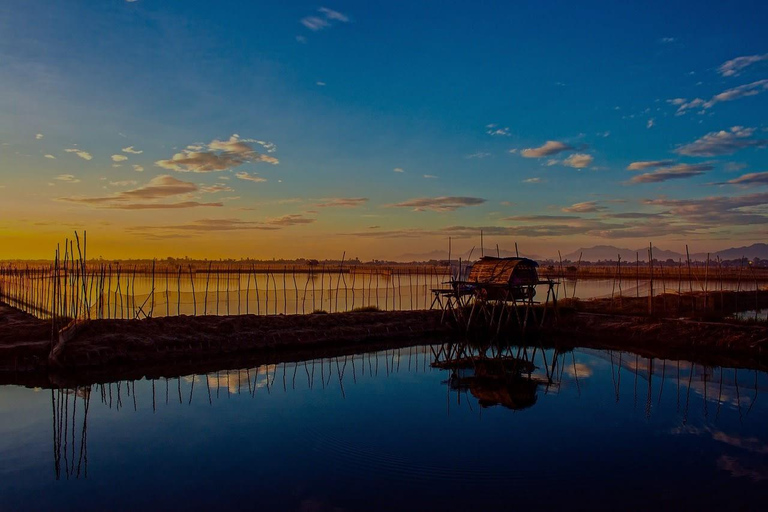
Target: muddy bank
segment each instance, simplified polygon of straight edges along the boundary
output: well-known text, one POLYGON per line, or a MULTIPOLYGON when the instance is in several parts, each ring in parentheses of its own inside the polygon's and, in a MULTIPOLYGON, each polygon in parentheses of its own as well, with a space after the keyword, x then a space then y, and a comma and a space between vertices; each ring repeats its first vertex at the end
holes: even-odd
POLYGON ((0 302, 0 372, 17 369, 22 370, 37 367, 44 365, 50 351, 52 332, 51 322, 42 320, 0 302))
POLYGON ((656 319, 635 316, 566 312, 558 325, 539 338, 544 346, 578 347, 632 352, 645 357, 687 360, 713 366, 722 366, 739 368, 768 369, 768 328, 764 325, 739 324, 706 322, 681 319, 656 319))
POLYGON ((23 372, 92 372, 108 374, 121 367, 171 367, 179 363, 229 361, 249 352, 303 351, 339 348, 368 350, 412 345, 446 333, 439 323, 440 311, 374 312, 277 316, 242 315, 238 316, 185 316, 136 320, 96 320, 85 323, 73 338, 61 346, 54 361, 49 360, 51 332, 50 322, 40 320, 7 306, 0 307, 0 374, 17 374, 23 372))
MULTIPOLYGON (((0 304, 0 383, 15 383, 47 387, 72 382, 106 382, 123 379, 133 380, 148 376, 156 378, 326 357, 463 339, 467 335, 440 325, 440 311, 367 312, 280 316, 187 316, 136 320, 98 320, 89 322, 69 341, 64 344, 54 365, 49 361, 51 324, 0 304)), ((559 322, 525 339, 514 328, 499 338, 506 343, 573 348, 579 347, 627 351, 648 357, 688 360, 707 365, 765 369, 768 356, 768 328, 762 326, 663 319, 633 316, 584 313, 561 307, 559 322)))

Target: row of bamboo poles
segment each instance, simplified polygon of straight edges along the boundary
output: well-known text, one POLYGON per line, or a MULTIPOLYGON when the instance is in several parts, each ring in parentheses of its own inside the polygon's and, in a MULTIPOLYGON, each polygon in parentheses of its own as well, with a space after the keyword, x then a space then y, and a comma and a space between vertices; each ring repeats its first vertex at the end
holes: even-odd
MULTIPOLYGON (((155 316, 227 314, 305 314, 318 311, 339 312, 365 307, 392 310, 428 309, 431 304, 431 289, 441 287, 448 278, 462 279, 469 264, 459 261, 459 266, 433 265, 397 267, 362 267, 341 262, 333 265, 284 265, 280 267, 246 266, 241 263, 176 266, 171 267, 167 262, 130 265, 87 261, 87 234, 83 234, 82 244, 77 232, 74 239, 57 248, 53 263, 43 266, 5 264, 0 267, 0 301, 44 319, 50 319, 60 327, 73 320, 150 318, 155 316)), ((667 293, 676 293, 680 302, 684 293, 700 292, 704 296, 702 309, 709 309, 712 294, 723 293, 725 281, 738 292, 748 285, 758 291, 761 274, 743 258, 735 274, 724 267, 722 260, 707 260, 700 273, 689 256, 675 265, 653 260, 653 246, 649 245, 647 257, 642 266, 638 253, 634 262, 624 262, 619 254, 612 276, 611 298, 616 300, 621 309, 627 283, 634 286, 635 297, 648 296, 648 313, 653 316, 657 295, 662 295, 662 309, 667 310, 667 293), (678 289, 670 291, 669 284, 675 281, 678 289)), ((542 275, 558 281, 558 295, 565 299, 577 297, 578 280, 593 277, 583 267, 580 257, 575 269, 568 270, 561 258, 557 264, 540 270, 542 275)))
POLYGON ((119 263, 87 263, 87 239, 84 233, 82 244, 77 233, 75 239, 65 241, 64 248, 57 248, 54 262, 46 267, 0 265, 0 301, 61 326, 73 320, 108 319, 132 319, 179 315, 263 314, 267 315, 349 311, 360 306, 388 310, 405 310, 428 309, 431 303, 431 289, 439 286, 448 277, 449 267, 429 266, 400 268, 394 267, 357 270, 356 265, 321 265, 310 267, 306 273, 302 267, 263 268, 209 264, 204 268, 158 266, 155 261, 149 269, 138 266, 126 266, 119 263))

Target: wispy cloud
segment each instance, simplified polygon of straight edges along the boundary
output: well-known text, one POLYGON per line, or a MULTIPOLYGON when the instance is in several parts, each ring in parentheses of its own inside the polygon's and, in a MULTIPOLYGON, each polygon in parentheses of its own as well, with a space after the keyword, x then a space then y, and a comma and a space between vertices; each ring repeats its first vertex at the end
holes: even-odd
POLYGON ((42 140, 44 137, 45 136, 41 133, 37 133, 35 137, 36 140, 42 140))
POLYGON ((77 155, 79 157, 85 160, 89 161, 93 158, 91 154, 85 151, 81 150, 77 148, 69 148, 64 150, 65 152, 69 153, 73 153, 77 155))
POLYGON ((546 141, 545 145, 535 148, 529 148, 521 151, 521 156, 528 158, 539 158, 556 154, 565 151, 574 149, 573 147, 558 141, 546 141))
POLYGON ((128 146, 130 147, 122 148, 122 150, 123 152, 131 154, 142 154, 143 152, 143 150, 137 150, 132 146, 128 146))
POLYGON ((196 184, 183 181, 167 175, 162 175, 151 179, 149 183, 140 187, 108 196, 94 197, 63 197, 58 199, 62 201, 93 206, 101 208, 131 210, 154 209, 172 209, 202 207, 221 207, 223 203, 203 203, 191 200, 191 195, 201 190, 196 184), (176 198, 183 199, 178 202, 164 203, 159 201, 176 198))
POLYGON ((132 166, 133 170, 137 172, 142 172, 144 171, 144 167, 140 165, 135 165, 137 164, 133 165, 132 166))
POLYGON ((768 79, 764 79, 732 88, 715 95, 707 101, 701 98, 695 98, 689 101, 685 98, 676 98, 666 101, 671 104, 678 107, 676 115, 684 115, 689 111, 694 109, 701 108, 701 112, 711 108, 718 103, 727 102, 746 97, 754 96, 768 90, 768 79))
POLYGON ((496 124, 487 124, 486 127, 486 133, 492 136, 511 136, 509 131, 509 127, 500 127, 496 124))
POLYGON ((323 202, 313 205, 320 208, 352 208, 361 206, 367 202, 369 198, 327 198, 320 200, 323 202))
POLYGON ((394 167, 393 172, 400 173, 404 173, 405 171, 401 168, 397 167, 399 168, 395 168, 394 167))
POLYGON ((607 210, 607 208, 599 205, 597 201, 588 201, 586 202, 576 203, 569 207, 562 208, 562 211, 568 213, 594 213, 607 210))
POLYGON ((301 19, 300 23, 312 31, 319 31, 330 27, 337 23, 347 23, 350 21, 348 16, 340 12, 324 7, 320 7, 317 12, 320 14, 307 16, 301 19))
POLYGON ((451 212, 463 207, 474 206, 485 203, 486 199, 471 197, 438 197, 434 198, 417 198, 402 202, 390 205, 389 206, 393 207, 410 208, 417 212, 430 210, 438 212, 451 212))
POLYGON ((643 170, 651 168, 665 167, 676 164, 674 160, 659 160, 655 161, 643 161, 633 162, 626 168, 629 170, 643 170))
POLYGON ((672 218, 707 226, 762 224, 768 223, 768 216, 752 209, 756 207, 764 208, 768 203, 768 193, 757 193, 738 196, 715 196, 698 199, 670 199, 666 198, 645 200, 644 204, 661 207, 668 209, 667 215, 672 218))
POLYGON ((529 178, 522 180, 522 183, 534 184, 535 183, 541 183, 542 181, 542 179, 538 177, 531 177, 533 178, 529 178))
POLYGON ((308 224, 314 223, 317 220, 314 218, 309 218, 304 216, 300 214, 291 214, 280 217, 267 219, 266 224, 273 226, 290 226, 308 224))
POLYGON ((718 72, 723 76, 738 76, 743 69, 753 64, 763 61, 768 60, 768 53, 760 55, 742 56, 727 61, 718 68, 718 72))
POLYGON ((49 154, 45 154, 44 157, 48 159, 55 159, 57 158, 53 155, 49 154))
POLYGON ((438 177, 439 176, 429 174, 425 174, 424 173, 423 178, 428 179, 437 179, 438 177))
POLYGON ((678 179, 685 179, 701 175, 708 171, 713 169, 713 166, 709 164, 676 164, 678 165, 664 166, 660 169, 650 172, 641 174, 633 177, 630 182, 635 184, 642 183, 655 183, 678 179))
POLYGON ((54 178, 55 180, 64 182, 73 183, 79 183, 81 180, 70 174, 61 174, 54 178))
POLYGON ((754 173, 748 173, 736 178, 727 181, 719 184, 726 184, 743 186, 747 187, 752 186, 757 186, 768 185, 768 172, 758 172, 754 173))
POLYGON ((747 128, 739 126, 735 126, 727 130, 722 130, 718 132, 711 132, 697 140, 689 144, 684 145, 676 149, 675 152, 682 155, 693 156, 702 156, 707 157, 730 154, 734 153, 739 150, 750 147, 766 147, 768 141, 751 138, 754 132, 754 128, 747 128))
POLYGON ((491 156, 491 153, 485 152, 475 152, 477 153, 470 154, 465 157, 468 159, 483 159, 491 156))
POLYGON ((220 184, 215 184, 213 185, 205 185, 199 187, 200 192, 205 193, 209 193, 213 194, 221 192, 232 192, 235 190, 230 187, 226 185, 220 184))
POLYGON ((670 44, 675 42, 676 40, 676 38, 672 37, 663 37, 659 39, 658 42, 664 44, 670 44))
POLYGON ((214 140, 205 147, 197 144, 189 146, 181 152, 174 155, 171 159, 161 160, 155 162, 159 167, 180 172, 192 172, 199 173, 223 171, 239 166, 245 163, 258 162, 263 162, 275 165, 279 163, 278 159, 270 155, 257 152, 253 147, 253 144, 260 144, 269 154, 276 150, 274 144, 256 139, 242 139, 235 133, 226 141, 214 140))
POLYGON ((255 182, 259 183, 269 181, 265 178, 254 174, 250 174, 246 172, 237 172, 235 175, 236 178, 247 181, 255 182))

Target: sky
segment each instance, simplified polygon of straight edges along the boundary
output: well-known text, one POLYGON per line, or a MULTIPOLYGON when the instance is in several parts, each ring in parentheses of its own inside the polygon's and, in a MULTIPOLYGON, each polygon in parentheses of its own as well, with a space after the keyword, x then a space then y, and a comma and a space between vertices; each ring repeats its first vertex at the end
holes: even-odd
POLYGON ((185 256, 200 258, 335 258, 388 259, 447 250, 450 237, 456 252, 478 245, 481 229, 486 247, 521 248, 524 253, 547 256, 599 244, 637 249, 651 243, 665 249, 707 251, 765 241, 768 226, 768 2, 376 1, 301 2, 112 0, 96 1, 4 0, 0 12, 0 259, 51 257, 56 245, 75 230, 88 231, 89 255, 110 258, 185 256))

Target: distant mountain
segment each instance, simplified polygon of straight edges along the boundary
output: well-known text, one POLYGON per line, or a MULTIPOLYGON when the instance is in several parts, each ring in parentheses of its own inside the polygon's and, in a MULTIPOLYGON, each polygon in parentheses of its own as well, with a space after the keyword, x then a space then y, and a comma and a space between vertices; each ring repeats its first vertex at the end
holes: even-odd
MULTIPOLYGON (((735 248, 731 248, 716 252, 709 255, 711 259, 716 259, 719 257, 723 260, 733 260, 745 257, 750 260, 754 260, 755 258, 764 259, 768 259, 768 244, 764 243, 756 243, 749 246, 735 248)), ((696 259, 702 261, 706 260, 708 254, 704 253, 696 253, 695 255, 691 255, 692 259, 696 259)))
MULTIPOLYGON (((624 261, 634 261, 638 254, 640 261, 647 261, 647 247, 635 250, 606 245, 601 245, 588 248, 582 248, 562 256, 564 260, 578 261, 580 252, 582 255, 582 261, 596 262, 609 260, 616 261, 618 254, 624 261)), ((715 252, 709 254, 710 259, 715 260, 719 257, 723 260, 733 260, 745 257, 750 260, 757 258, 768 260, 768 243, 757 243, 749 246, 727 249, 715 252)), ((654 259, 662 261, 669 259, 686 261, 686 254, 654 247, 653 252, 654 259)), ((707 261, 707 252, 698 252, 690 255, 692 261, 707 261)))
MULTIPOLYGON (((581 253, 582 261, 596 262, 609 260, 615 262, 620 254, 622 260, 627 261, 635 261, 638 256, 640 261, 647 261, 647 257, 648 247, 634 250, 607 245, 600 245, 589 248, 582 248, 567 254, 563 255, 563 260, 578 261, 581 253)), ((685 256, 679 253, 654 247, 653 250, 653 257, 657 260, 665 260, 671 258, 677 260, 685 256)))
MULTIPOLYGON (((422 253, 410 253, 401 255, 394 259, 403 262, 420 262, 434 260, 448 260, 448 250, 433 250, 433 251, 422 253)), ((474 251, 470 250, 460 252, 454 251, 451 256, 452 260, 456 261, 460 258, 467 261, 471 253, 472 260, 476 260, 480 258, 481 252, 479 247, 475 247, 474 251)), ((500 249, 498 253, 500 257, 512 257, 516 255, 514 250, 500 249)), ((530 258, 536 260, 543 259, 538 255, 520 252, 520 256, 530 258)), ((485 248, 485 256, 497 256, 496 248, 485 248)))

